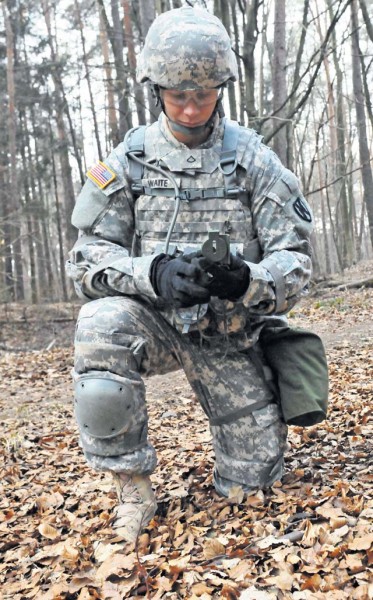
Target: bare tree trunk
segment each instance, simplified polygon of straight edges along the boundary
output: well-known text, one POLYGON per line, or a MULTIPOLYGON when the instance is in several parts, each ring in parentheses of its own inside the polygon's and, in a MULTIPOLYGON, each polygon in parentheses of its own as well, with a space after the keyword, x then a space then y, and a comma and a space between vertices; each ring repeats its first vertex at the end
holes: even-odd
MULTIPOLYGON (((39 160, 40 155, 38 149, 39 148, 37 130, 35 122, 35 116, 34 105, 30 107, 31 118, 31 132, 35 145, 34 168, 35 177, 32 177, 32 185, 33 197, 36 199, 39 206, 39 236, 40 240, 39 245, 38 259, 39 271, 39 284, 40 296, 50 298, 53 294, 53 289, 54 283, 53 279, 52 260, 50 248, 50 237, 47 231, 47 218, 49 218, 49 211, 46 205, 46 201, 42 183, 41 174, 43 170, 39 160)), ((29 146, 29 160, 32 155, 30 145, 29 146)), ((28 137, 28 145, 30 141, 28 137)))
POLYGON ((122 0, 122 3, 124 15, 124 23, 125 39, 128 52, 128 59, 131 77, 133 83, 135 100, 139 124, 146 124, 145 101, 144 92, 142 86, 137 83, 136 78, 136 56, 134 44, 134 38, 131 17, 131 9, 129 0, 122 0))
POLYGON ((325 264, 326 273, 329 274, 331 273, 331 266, 330 253, 328 236, 327 227, 327 217, 325 207, 325 198, 323 194, 321 196, 321 203, 322 225, 322 231, 324 248, 325 264))
MULTIPOLYGON (((226 0, 219 0, 219 17, 222 21, 227 31, 230 33, 230 23, 229 2, 226 0)), ((237 109, 234 86, 232 82, 229 82, 227 86, 229 104, 230 114, 230 118, 237 121, 237 109)))
POLYGON ((236 56, 238 68, 238 78, 239 100, 239 121, 243 126, 245 122, 244 100, 244 85, 241 60, 240 55, 239 31, 238 27, 236 5, 236 0, 230 0, 232 20, 234 35, 234 45, 233 45, 236 56))
MULTIPOLYGON (((85 178, 82 167, 80 153, 76 145, 75 135, 69 110, 61 78, 57 68, 52 70, 52 75, 56 94, 55 113, 58 135, 58 147, 61 170, 62 183, 64 192, 64 205, 65 209, 67 242, 70 248, 76 241, 76 233, 71 223, 71 215, 75 205, 75 196, 72 175, 72 171, 69 159, 69 149, 68 138, 64 121, 64 113, 67 116, 73 141, 75 155, 79 168, 81 182, 83 185, 85 178)), ((48 32, 48 42, 50 47, 52 59, 57 65, 57 60, 52 33, 50 14, 49 0, 43 0, 43 10, 48 32)), ((53 146, 50 152, 54 152, 53 146)))
POLYGON ((248 125, 260 131, 260 123, 257 119, 257 112, 254 93, 255 87, 255 66, 254 53, 258 35, 257 21, 259 5, 259 0, 247 0, 246 9, 246 25, 244 29, 244 38, 243 57, 245 80, 245 107, 248 119, 248 125))
POLYGON ((37 278, 35 247, 35 231, 33 227, 33 215, 36 211, 36 207, 30 194, 31 186, 31 180, 33 176, 32 170, 30 170, 30 165, 27 160, 25 149, 29 149, 29 145, 27 139, 27 125, 25 112, 20 113, 20 128, 21 138, 20 151, 22 160, 23 174, 23 183, 25 204, 25 208, 27 237, 27 243, 29 263, 29 277, 28 277, 31 299, 31 301, 34 305, 38 301, 37 278))
POLYGON ((168 0, 155 0, 158 14, 168 11, 171 7, 170 6, 170 1, 168 0))
POLYGON ((262 24, 261 39, 260 52, 259 71, 259 75, 258 79, 259 81, 258 88, 259 86, 258 97, 258 106, 259 118, 262 118, 265 110, 264 105, 265 104, 264 100, 265 96, 264 91, 265 78, 264 71, 264 63, 265 51, 267 44, 267 35, 268 13, 268 9, 263 2, 262 7, 262 18, 261 16, 262 24))
MULTIPOLYGON (((76 231, 71 222, 71 217, 75 204, 75 197, 72 176, 71 166, 69 161, 68 142, 63 116, 62 107, 57 105, 55 108, 55 115, 57 127, 58 139, 58 151, 61 173, 62 186, 64 191, 64 201, 67 241, 69 248, 73 246, 76 240, 76 231)), ((51 152, 54 154, 55 148, 51 147, 51 152)))
MULTIPOLYGON (((309 97, 314 87, 327 47, 330 36, 332 32, 343 15, 352 0, 345 0, 345 3, 338 2, 338 11, 336 12, 332 21, 329 25, 324 39, 321 45, 311 58, 302 75, 299 80, 299 84, 302 81, 306 73, 309 77, 306 88, 297 100, 293 107, 292 111, 287 113, 287 119, 291 119, 303 106, 309 97), (318 55, 317 59, 312 72, 311 69, 314 58, 318 55)), ((265 143, 268 143, 285 124, 281 121, 272 132, 265 136, 265 143)), ((293 96, 299 86, 291 91, 293 96)))
MULTIPOLYGON (((51 73, 56 90, 58 104, 61 115, 65 114, 68 121, 70 134, 76 160, 79 172, 81 184, 83 185, 85 181, 85 177, 82 164, 80 150, 77 143, 75 132, 70 112, 68 100, 67 100, 63 84, 59 66, 59 59, 55 47, 55 42, 52 35, 51 14, 51 8, 49 4, 49 0, 42 0, 43 13, 48 33, 48 42, 51 53, 51 57, 55 68, 51 69, 51 73)), ((64 137, 67 141, 67 136, 65 132, 64 137)), ((73 197, 73 206, 75 201, 73 197)), ((63 125, 64 131, 66 127, 63 125)))
POLYGON ((367 78, 368 74, 371 64, 371 60, 368 61, 368 65, 366 68, 364 60, 364 57, 361 53, 360 59, 361 65, 361 69, 363 85, 365 99, 365 103, 372 130, 373 130, 373 110, 370 91, 370 85, 367 78))
MULTIPOLYGON (((35 287, 38 301, 44 293, 49 297, 53 287, 53 279, 51 273, 51 267, 50 260, 46 253, 49 252, 49 239, 43 237, 43 228, 47 214, 45 209, 41 179, 41 174, 43 170, 39 162, 38 139, 35 123, 35 107, 32 103, 29 108, 29 116, 25 113, 24 141, 27 152, 25 173, 28 179, 31 201, 34 207, 30 214, 31 220, 31 228, 33 232, 33 247, 31 250, 35 249, 35 269, 36 285, 35 287), (31 146, 30 137, 32 137, 35 148, 35 153, 31 146)), ((26 80, 28 89, 32 89, 28 51, 25 38, 23 35, 23 51, 24 63, 26 67, 26 80)))
MULTIPOLYGON (((329 140, 323 147, 331 149, 324 159, 327 175, 325 183, 327 186, 330 181, 335 181, 337 177, 337 170, 336 166, 338 151, 336 127, 335 114, 335 103, 332 82, 330 72, 329 56, 325 55, 323 61, 326 80, 326 103, 325 108, 327 116, 327 123, 329 134, 329 140)), ((335 239, 338 249, 338 254, 341 258, 341 266, 343 270, 347 266, 345 259, 346 250, 345 237, 343 227, 344 221, 343 210, 344 206, 341 206, 341 198, 336 192, 337 184, 331 186, 328 195, 329 201, 335 212, 336 227, 339 234, 335 239), (342 222, 340 222, 340 209, 342 214, 342 222)), ((321 44, 324 36, 321 26, 320 19, 320 11, 316 2, 317 11, 316 26, 321 44)))
MULTIPOLYGON (((336 53, 337 41, 334 30, 332 36, 334 50, 332 54, 334 67, 336 75, 336 90, 337 104, 335 105, 333 86, 330 75, 328 57, 326 56, 324 60, 327 76, 329 105, 333 104, 330 108, 329 117, 329 121, 331 128, 331 141, 335 164, 335 178, 339 182, 336 184, 338 187, 337 195, 341 211, 342 221, 341 234, 342 253, 343 267, 346 268, 352 263, 354 256, 352 218, 353 211, 348 201, 347 188, 346 165, 345 149, 346 145, 345 132, 345 107, 343 89, 343 75, 339 63, 338 57, 336 53)), ((331 0, 327 0, 327 3, 331 20, 333 19, 333 9, 331 0)))
POLYGON ((106 12, 103 0, 97 0, 100 8, 101 14, 108 38, 113 52, 116 75, 116 90, 118 99, 119 115, 119 137, 121 141, 124 137, 125 133, 132 127, 132 117, 129 99, 130 93, 128 82, 128 73, 124 61, 124 57, 123 53, 124 49, 123 31, 120 18, 118 0, 111 0, 111 10, 113 26, 111 26, 106 12))
MULTIPOLYGON (((274 44, 274 53, 272 67, 273 97, 274 130, 278 124, 278 121, 283 121, 286 117, 285 107, 287 95, 286 86, 286 11, 285 0, 275 0, 274 44)), ((275 135, 273 141, 273 148, 284 165, 287 165, 287 134, 286 127, 282 127, 275 135)))
POLYGON ((20 219, 20 211, 17 173, 16 121, 15 98, 14 63, 14 38, 11 20, 6 3, 2 3, 6 34, 7 67, 8 118, 9 146, 10 165, 9 166, 9 186, 10 196, 8 205, 10 209, 6 211, 6 219, 11 219, 9 227, 12 252, 11 254, 14 265, 13 278, 14 286, 12 295, 14 300, 24 300, 24 290, 22 256, 21 231, 21 227, 20 220, 17 224, 17 219, 20 219))
POLYGON ((0 255, 3 265, 3 283, 4 289, 0 290, 1 294, 0 297, 1 301, 12 301, 14 298, 14 288, 13 273, 12 258, 11 233, 9 213, 10 196, 9 181, 7 174, 8 172, 8 158, 6 153, 1 152, 0 177, 0 231, 3 241, 3 245, 0 245, 0 255))
POLYGON ((121 140, 123 139, 126 132, 133 127, 132 116, 132 110, 130 104, 130 98, 131 94, 128 69, 124 61, 124 34, 119 9, 119 4, 118 0, 111 0, 111 13, 113 24, 111 29, 112 37, 108 36, 111 44, 114 56, 114 60, 117 76, 117 92, 119 100, 119 131, 121 140))
MULTIPOLYGON (((294 72, 292 78, 289 107, 288 115, 293 115, 296 102, 295 90, 297 89, 300 83, 300 72, 305 44, 309 19, 309 0, 304 0, 304 4, 300 39, 297 51, 294 72)), ((287 159, 288 168, 293 170, 294 160, 294 151, 293 142, 294 138, 293 133, 294 128, 292 126, 287 128, 287 150, 288 154, 287 159)))
MULTIPOLYGON (((142 41, 143 43, 150 27, 156 16, 154 0, 139 0, 140 17, 141 27, 141 35, 142 41)), ((156 104, 156 101, 153 95, 149 86, 147 88, 147 95, 150 117, 150 122, 153 122, 157 120, 161 111, 160 106, 156 104)))
MULTIPOLYGON (((319 195, 321 207, 321 213, 322 235, 324 251, 325 265, 325 270, 327 274, 331 274, 331 266, 330 251, 328 235, 328 230, 327 217, 325 203, 325 189, 324 191, 325 184, 322 169, 322 162, 319 150, 319 139, 321 126, 319 125, 316 135, 316 157, 317 171, 320 191, 319 195)), ((313 119, 316 123, 315 108, 313 105, 313 119)), ((333 232, 333 222, 329 225, 333 232)))
POLYGON ((82 58, 85 70, 85 73, 87 84, 90 101, 90 109, 91 109, 94 127, 95 137, 99 159, 102 160, 103 157, 100 140, 98 125, 96 112, 93 94, 90 74, 86 49, 86 43, 84 33, 84 29, 81 14, 80 8, 78 0, 74 0, 74 4, 76 20, 79 28, 82 47, 82 58))
POLYGON ((332 212, 332 208, 329 195, 328 187, 326 185, 325 189, 326 193, 326 200, 329 218, 330 223, 331 227, 331 232, 334 245, 336 251, 336 255, 338 264, 338 268, 339 272, 343 272, 343 264, 337 237, 336 229, 333 218, 332 212))
POLYGON ((109 131, 109 140, 112 146, 119 145, 120 141, 116 111, 115 100, 115 88, 113 82, 112 70, 110 60, 108 40, 106 28, 103 19, 102 14, 100 9, 100 40, 104 61, 105 79, 107 99, 107 108, 109 131))
MULTIPOLYGON (((67 302, 68 299, 67 285, 66 278, 65 265, 64 250, 62 228, 62 223, 59 198, 58 194, 57 171, 53 149, 51 155, 53 182, 55 200, 56 216, 56 221, 58 237, 59 266, 61 287, 62 291, 62 299, 67 302)), ((51 124, 49 124, 50 145, 51 149, 55 146, 51 124)))
POLYGON ((364 19, 365 27, 366 25, 366 30, 371 41, 373 42, 373 25, 367 9, 366 1, 364 0, 359 0, 360 6, 361 11, 364 19))
POLYGON ((351 9, 351 31, 353 82, 353 87, 355 99, 355 106, 359 136, 359 149, 363 187, 364 191, 363 198, 367 211, 370 234, 370 239, 373 247, 373 181, 372 170, 370 164, 370 156, 367 138, 367 132, 364 105, 364 99, 360 66, 359 32, 358 27, 357 0, 352 0, 350 5, 351 9))

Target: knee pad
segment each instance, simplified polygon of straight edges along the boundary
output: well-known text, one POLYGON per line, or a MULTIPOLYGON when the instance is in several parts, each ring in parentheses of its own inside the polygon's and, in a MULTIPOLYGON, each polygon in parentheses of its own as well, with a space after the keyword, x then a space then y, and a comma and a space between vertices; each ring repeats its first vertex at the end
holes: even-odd
POLYGON ((94 372, 78 376, 75 382, 75 415, 79 426, 82 445, 84 451, 103 456, 112 456, 131 452, 141 447, 146 443, 147 427, 147 420, 144 385, 141 380, 131 380, 106 372, 94 372))

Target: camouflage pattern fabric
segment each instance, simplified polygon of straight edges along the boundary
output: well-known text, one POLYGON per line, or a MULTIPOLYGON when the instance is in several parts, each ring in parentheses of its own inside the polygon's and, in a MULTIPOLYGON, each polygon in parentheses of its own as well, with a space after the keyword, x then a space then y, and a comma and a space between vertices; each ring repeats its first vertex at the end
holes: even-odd
POLYGON ((218 18, 204 10, 197 8, 185 7, 165 12, 158 16, 149 29, 144 46, 139 56, 137 66, 137 79, 141 82, 149 81, 161 87, 181 90, 215 88, 230 80, 237 80, 238 72, 236 59, 231 47, 231 42, 226 30, 218 18))
MULTIPOLYGON (((231 336, 228 345, 222 336, 201 341, 196 337, 184 336, 171 327, 156 310, 134 299, 119 297, 94 300, 82 307, 77 326, 74 376, 76 380, 88 373, 100 372, 100 377, 115 377, 124 382, 140 383, 141 377, 167 373, 182 367, 205 412, 210 420, 216 459, 215 484, 220 492, 227 495, 232 485, 239 484, 248 489, 269 485, 281 477, 283 469, 283 457, 287 429, 281 418, 281 412, 271 392, 245 350, 241 350, 235 336, 231 336)), ((155 469, 156 460, 154 447, 147 441, 134 451, 117 456, 107 456, 102 444, 105 440, 88 439, 85 433, 81 430, 83 447, 89 464, 96 469, 107 469, 129 473, 150 473, 155 469)), ((127 436, 147 420, 144 387, 136 409, 128 423, 127 436)), ((263 361, 262 356, 258 354, 259 360, 263 361)))
MULTIPOLYGON (((212 226, 222 233, 229 233, 234 244, 243 251, 256 239, 261 247, 262 261, 246 260, 251 272, 250 287, 236 303, 214 299, 202 311, 196 306, 197 317, 184 335, 182 315, 164 305, 156 295, 150 282, 149 273, 154 253, 162 250, 173 206, 172 198, 160 189, 135 199, 128 184, 128 167, 125 144, 120 144, 104 162, 117 176, 105 189, 100 189, 91 181, 87 181, 77 202, 72 221, 80 231, 78 242, 70 253, 67 270, 80 296, 94 301, 82 307, 77 330, 75 378, 97 370, 107 375, 137 381, 141 377, 182 367, 210 420, 216 459, 215 485, 221 493, 228 494, 229 487, 238 483, 248 488, 268 485, 281 475, 286 434, 286 428, 267 384, 252 361, 261 328, 268 322, 281 323, 283 316, 307 290, 311 269, 310 235, 312 228, 311 212, 299 189, 298 181, 252 130, 241 127, 237 151, 239 185, 244 191, 239 199, 221 198, 183 202, 171 242, 181 249, 202 244, 212 226), (128 343, 132 352, 132 341, 143 346, 143 357, 136 356, 135 368, 128 368, 128 343), (214 339, 211 343, 204 340, 200 348, 200 330, 214 339), (232 421, 216 423, 216 419, 230 414, 232 421), (262 405, 247 413, 247 407, 260 401, 262 405)), ((220 188, 224 183, 218 164, 223 136, 223 123, 217 118, 213 132, 207 141, 197 148, 190 149, 175 139, 169 130, 165 118, 162 114, 158 122, 147 128, 145 142, 145 159, 161 164, 176 177, 181 188, 220 188)), ((155 453, 148 441, 142 448, 116 456, 104 456, 85 449, 88 461, 93 467, 133 473, 150 472, 155 468, 155 453)), ((128 426, 128 431, 147 419, 144 400, 128 426)), ((146 184, 153 188, 157 186, 157 177, 147 168, 143 176, 146 184)))
MULTIPOLYGON (((236 156, 242 169, 240 185, 246 191, 246 205, 240 200, 209 200, 184 202, 170 241, 182 250, 186 246, 200 246, 214 225, 222 233, 229 233, 233 242, 239 242, 242 249, 257 237, 264 257, 270 258, 282 275, 285 296, 281 312, 276 306, 275 282, 267 267, 247 261, 251 271, 251 285, 236 307, 244 315, 267 315, 288 312, 306 291, 311 272, 311 257, 310 234, 312 230, 309 207, 300 191, 298 181, 292 173, 283 167, 274 153, 261 143, 261 137, 251 130, 242 127, 236 156), (306 211, 306 220, 295 208, 297 201, 306 211)), ((149 279, 149 271, 152 260, 151 255, 165 239, 172 212, 173 202, 169 196, 144 196, 134 200, 126 180, 128 166, 124 144, 120 144, 105 161, 118 174, 118 178, 104 190, 99 190, 92 181, 87 181, 78 199, 72 218, 73 224, 87 235, 96 236, 93 240, 82 237, 70 254, 66 269, 74 282, 79 295, 91 299, 115 294, 138 295, 157 304, 157 299, 149 279), (103 270, 92 273, 92 267, 101 264, 103 270)), ((223 132, 221 122, 217 124, 208 141, 198 148, 191 150, 174 138, 168 128, 165 117, 161 115, 159 121, 147 129, 145 160, 161 163, 177 177, 181 187, 219 187, 222 183, 219 161, 223 132), (188 163, 190 156, 195 160, 188 163)), ((154 172, 144 174, 145 180, 154 179, 154 172)))

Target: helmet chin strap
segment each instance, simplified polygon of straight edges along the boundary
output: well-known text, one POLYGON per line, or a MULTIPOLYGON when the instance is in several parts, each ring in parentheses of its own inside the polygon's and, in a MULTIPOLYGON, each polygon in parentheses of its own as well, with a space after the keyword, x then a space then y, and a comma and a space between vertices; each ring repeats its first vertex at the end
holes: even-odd
POLYGON ((202 134, 212 127, 211 121, 211 117, 206 124, 195 127, 190 127, 176 123, 174 120, 173 122, 164 110, 167 117, 170 127, 172 131, 181 133, 188 136, 192 136, 202 134))

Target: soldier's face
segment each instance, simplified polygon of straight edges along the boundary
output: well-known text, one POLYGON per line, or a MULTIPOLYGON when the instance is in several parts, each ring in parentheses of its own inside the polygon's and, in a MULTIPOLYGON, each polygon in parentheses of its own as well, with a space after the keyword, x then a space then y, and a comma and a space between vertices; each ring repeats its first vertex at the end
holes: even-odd
MULTIPOLYGON (((166 89, 161 92, 167 115, 170 119, 180 125, 191 127, 198 127, 205 124, 211 116, 215 108, 219 93, 217 89, 207 89, 203 90, 183 91, 166 89)), ((175 132, 174 134, 180 141, 184 141, 182 134, 178 136, 175 132)))

